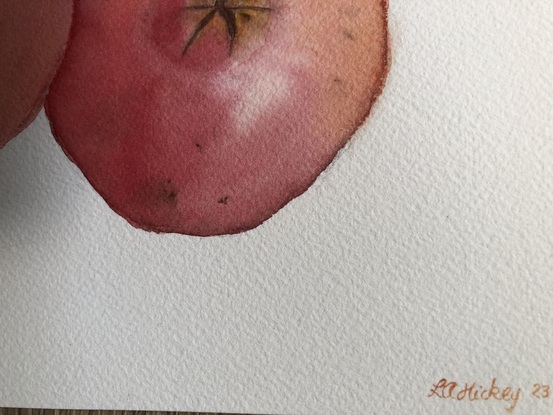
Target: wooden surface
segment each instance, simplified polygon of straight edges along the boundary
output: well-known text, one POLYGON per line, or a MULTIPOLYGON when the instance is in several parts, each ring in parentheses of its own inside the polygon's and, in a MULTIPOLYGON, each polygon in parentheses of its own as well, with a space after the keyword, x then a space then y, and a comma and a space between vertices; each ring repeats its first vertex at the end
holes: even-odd
MULTIPOLYGON (((37 409, 4 408, 0 408, 0 415, 208 415, 207 413, 191 412, 168 412, 146 411, 143 412, 139 411, 99 411, 77 410, 59 410, 37 409)), ((209 415, 229 415, 231 414, 213 413, 209 415)))

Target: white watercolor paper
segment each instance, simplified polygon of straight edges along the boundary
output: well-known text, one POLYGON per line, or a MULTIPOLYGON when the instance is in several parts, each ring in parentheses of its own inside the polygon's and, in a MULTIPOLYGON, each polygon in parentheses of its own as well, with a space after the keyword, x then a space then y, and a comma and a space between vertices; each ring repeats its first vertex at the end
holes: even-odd
POLYGON ((314 414, 501 414, 514 405, 514 414, 552 414, 553 398, 546 397, 545 386, 553 384, 553 17, 552 1, 477 0, 457 1, 391 0, 389 14, 393 63, 385 91, 367 122, 310 190, 257 229, 239 235, 204 239, 175 235, 158 235, 137 230, 111 211, 52 139, 44 114, 0 152, 0 406, 103 409, 132 409, 314 414), (495 378, 499 388, 522 388, 517 401, 442 399, 428 394, 442 378, 486 390, 495 378))

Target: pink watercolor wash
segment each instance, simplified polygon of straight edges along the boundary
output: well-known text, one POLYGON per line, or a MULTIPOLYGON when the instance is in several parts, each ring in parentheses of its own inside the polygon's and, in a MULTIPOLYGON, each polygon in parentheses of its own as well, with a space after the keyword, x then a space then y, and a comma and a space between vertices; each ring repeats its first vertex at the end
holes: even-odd
POLYGON ((389 64, 386 1, 378 0, 293 1, 289 0, 118 0, 77 0, 67 51, 46 100, 46 112, 57 141, 111 208, 136 227, 150 231, 206 236, 243 232, 263 223, 291 200, 306 191, 365 120, 383 87, 389 64))

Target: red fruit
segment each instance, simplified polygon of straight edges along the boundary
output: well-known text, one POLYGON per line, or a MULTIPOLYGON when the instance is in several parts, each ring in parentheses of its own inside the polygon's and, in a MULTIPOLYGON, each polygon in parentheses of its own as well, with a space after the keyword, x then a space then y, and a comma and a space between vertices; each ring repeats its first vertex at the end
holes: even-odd
POLYGON ((60 62, 68 39, 71 23, 73 0, 0 0, 0 148, 27 126, 35 117, 41 108, 49 86, 60 62))
POLYGON ((306 190, 364 121, 383 84, 388 65, 386 2, 382 0, 117 0, 81 0, 77 3, 70 47, 45 105, 57 140, 115 212, 145 230, 202 235, 234 233, 254 228, 306 190))

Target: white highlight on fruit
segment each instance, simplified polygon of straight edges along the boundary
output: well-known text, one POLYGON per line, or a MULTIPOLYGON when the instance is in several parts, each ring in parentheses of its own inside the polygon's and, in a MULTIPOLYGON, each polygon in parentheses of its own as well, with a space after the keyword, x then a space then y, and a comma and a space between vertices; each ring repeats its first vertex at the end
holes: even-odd
POLYGON ((292 87, 293 81, 290 74, 281 69, 272 67, 268 65, 258 65, 255 69, 244 73, 240 71, 233 71, 219 75, 215 81, 223 98, 226 102, 237 100, 232 113, 235 123, 236 131, 241 135, 246 135, 256 128, 256 124, 268 113, 275 110, 286 103, 292 87))

